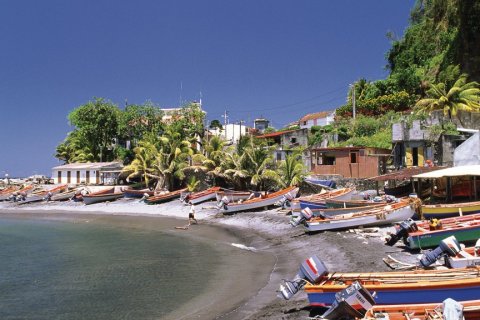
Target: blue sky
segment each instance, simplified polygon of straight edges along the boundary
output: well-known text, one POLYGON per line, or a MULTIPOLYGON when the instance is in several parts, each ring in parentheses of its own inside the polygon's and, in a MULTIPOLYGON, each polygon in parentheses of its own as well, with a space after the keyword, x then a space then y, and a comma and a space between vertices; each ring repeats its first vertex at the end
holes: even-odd
POLYGON ((2 128, 0 162, 0 178, 7 172, 12 176, 25 176, 37 173, 51 175, 51 167, 60 163, 53 157, 56 147, 71 129, 65 119, 71 110, 95 97, 105 97, 120 105, 126 103, 141 103, 150 100, 162 107, 176 107, 181 101, 198 100, 201 95, 209 120, 220 118, 226 108, 229 112, 231 121, 243 120, 248 122, 259 116, 268 117, 277 129, 309 112, 334 109, 344 103, 348 85, 361 77, 374 80, 387 76, 385 54, 391 46, 385 34, 390 30, 400 37, 408 23, 409 12, 415 0, 324 1, 320 0, 241 0, 174 0, 168 1, 146 0, 133 1, 79 0, 2 0, 0 14, 0 119, 2 128))

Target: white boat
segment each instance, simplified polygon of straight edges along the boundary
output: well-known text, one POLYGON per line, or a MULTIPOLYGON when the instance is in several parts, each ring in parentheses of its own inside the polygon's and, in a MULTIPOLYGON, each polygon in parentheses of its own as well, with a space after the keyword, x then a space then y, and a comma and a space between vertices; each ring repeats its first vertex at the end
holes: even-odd
POLYGON ((273 205, 278 202, 295 198, 298 192, 299 188, 292 186, 274 193, 243 201, 243 202, 224 204, 218 209, 224 214, 230 214, 235 212, 244 211, 265 207, 273 205))
POLYGON ((301 209, 301 202, 317 202, 322 205, 318 207, 326 207, 325 202, 326 199, 349 200, 351 199, 355 192, 355 189, 349 188, 343 188, 339 189, 336 189, 329 191, 311 195, 307 196, 300 197, 292 201, 291 204, 292 209, 301 209))
POLYGON ((223 191, 220 191, 216 192, 216 198, 217 202, 219 202, 223 200, 227 200, 227 202, 234 202, 236 201, 248 199, 252 194, 252 192, 244 191, 232 191, 227 190, 223 191))
POLYGON ((114 201, 115 200, 123 197, 124 196, 123 192, 117 192, 115 193, 98 194, 96 195, 92 194, 88 195, 83 195, 83 202, 87 205, 95 203, 110 201, 114 201))
POLYGON ((313 218, 305 223, 306 232, 314 232, 349 228, 353 228, 361 226, 375 226, 389 224, 406 220, 412 217, 415 212, 413 202, 415 200, 406 200, 390 204, 383 207, 347 214, 334 216, 327 218, 313 218))

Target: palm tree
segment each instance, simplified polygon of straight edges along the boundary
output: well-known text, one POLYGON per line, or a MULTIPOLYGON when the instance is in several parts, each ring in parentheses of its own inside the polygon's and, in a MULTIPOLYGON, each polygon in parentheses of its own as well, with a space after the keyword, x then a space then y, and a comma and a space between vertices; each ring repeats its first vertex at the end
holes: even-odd
POLYGON ((301 156, 299 152, 294 152, 287 155, 285 160, 281 162, 277 171, 279 179, 278 179, 283 188, 284 187, 299 185, 303 181, 306 174, 306 168, 302 161, 301 156))
POLYGON ((127 178, 128 179, 138 176, 142 176, 145 183, 148 187, 150 178, 154 172, 153 163, 158 152, 156 146, 150 141, 145 140, 141 140, 136 148, 134 148, 135 158, 130 165, 124 167, 123 170, 125 172, 131 172, 127 178))
POLYGON ((448 116, 450 120, 457 115, 458 110, 469 111, 476 111, 480 110, 480 93, 479 84, 476 82, 467 82, 467 74, 462 74, 454 84, 452 87, 447 89, 445 83, 431 84, 427 92, 428 97, 420 100, 416 104, 416 108, 419 112, 428 113, 437 110, 443 110, 445 116, 448 116))

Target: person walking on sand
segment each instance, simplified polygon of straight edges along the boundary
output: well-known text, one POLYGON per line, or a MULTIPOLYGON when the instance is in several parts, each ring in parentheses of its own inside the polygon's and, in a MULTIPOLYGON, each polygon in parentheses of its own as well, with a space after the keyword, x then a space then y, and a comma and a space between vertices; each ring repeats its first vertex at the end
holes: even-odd
POLYGON ((192 204, 190 208, 189 215, 189 225, 193 224, 192 223, 193 220, 195 224, 198 224, 197 220, 195 218, 195 208, 193 204, 192 204))

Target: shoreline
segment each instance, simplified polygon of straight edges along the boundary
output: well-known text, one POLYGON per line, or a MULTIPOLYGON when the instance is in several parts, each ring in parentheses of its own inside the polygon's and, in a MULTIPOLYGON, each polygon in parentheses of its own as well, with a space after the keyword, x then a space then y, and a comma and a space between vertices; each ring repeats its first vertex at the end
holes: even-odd
MULTIPOLYGON (((389 270, 380 258, 398 249, 385 246, 379 238, 369 238, 355 233, 343 232, 326 232, 307 236, 301 228, 292 228, 288 223, 289 217, 275 209, 264 211, 243 212, 230 216, 219 215, 212 209, 213 201, 198 205, 196 215, 200 225, 192 225, 188 230, 175 230, 174 226, 181 226, 187 223, 189 207, 182 204, 177 200, 157 205, 147 205, 135 200, 122 200, 110 203, 102 203, 86 206, 80 203, 37 203, 18 206, 8 203, 0 203, 0 213, 2 217, 23 218, 65 219, 78 222, 94 219, 96 223, 117 224, 122 221, 123 227, 164 228, 164 232, 174 232, 183 236, 194 237, 201 241, 208 241, 220 246, 229 246, 229 252, 242 252, 242 258, 233 260, 241 264, 240 274, 230 275, 223 265, 222 271, 212 283, 207 296, 201 295, 174 312, 165 319, 184 319, 194 316, 198 319, 303 319, 309 316, 306 294, 302 291, 288 301, 278 298, 276 292, 282 279, 291 278, 297 273, 300 262, 312 254, 319 256, 330 270, 341 271, 382 271, 389 270), (243 249, 255 247, 255 251, 243 250, 232 245, 234 240, 243 249), (221 289, 214 281, 220 281, 221 289), (194 307, 195 313, 187 312, 194 307)), ((224 264, 232 263, 232 253, 224 264)))

